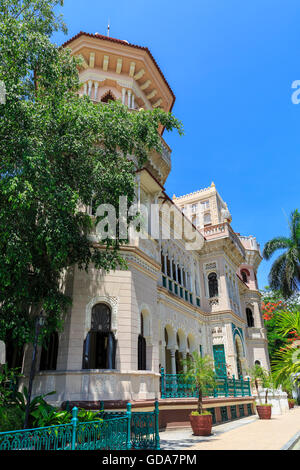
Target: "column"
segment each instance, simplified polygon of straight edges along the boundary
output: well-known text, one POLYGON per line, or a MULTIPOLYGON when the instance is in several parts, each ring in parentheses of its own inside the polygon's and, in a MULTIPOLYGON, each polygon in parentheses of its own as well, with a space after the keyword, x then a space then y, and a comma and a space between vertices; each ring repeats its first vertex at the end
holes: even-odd
POLYGON ((135 107, 135 96, 133 93, 132 95, 131 108, 134 109, 135 107))
MULTIPOLYGON (((183 362, 184 361, 186 361, 186 357, 187 355, 186 351, 181 351, 182 355, 183 362)), ((187 366, 185 362, 183 365, 183 370, 185 374, 187 371, 187 366)))
POLYGON ((183 269, 180 265, 180 273, 181 273, 180 277, 181 281, 180 283, 183 287, 184 280, 183 282, 183 269))
POLYGON ((98 86, 99 85, 98 82, 94 82, 94 98, 95 102, 97 100, 98 86))
POLYGON ((91 97, 92 86, 93 84, 92 80, 89 80, 88 83, 88 96, 91 97))
POLYGON ((127 105, 130 110, 131 107, 131 94, 132 94, 131 90, 128 90, 127 92, 128 96, 128 100, 127 105))
POLYGON ((176 374, 176 365, 175 354, 176 350, 174 349, 170 349, 171 361, 171 374, 176 374))
POLYGON ((125 105, 126 90, 125 88, 122 88, 122 104, 125 105))
POLYGON ((83 94, 86 95, 87 95, 87 83, 86 81, 83 85, 83 94))

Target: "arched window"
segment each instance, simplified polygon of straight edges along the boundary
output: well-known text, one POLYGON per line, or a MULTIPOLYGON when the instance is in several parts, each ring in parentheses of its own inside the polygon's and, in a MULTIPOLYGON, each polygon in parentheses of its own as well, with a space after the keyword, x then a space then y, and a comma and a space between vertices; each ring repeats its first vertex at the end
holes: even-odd
POLYGON ((250 308, 246 308, 246 312, 247 322, 248 327, 254 327, 254 320, 252 310, 250 308))
POLYGON ((215 272, 208 274, 208 281, 209 297, 217 297, 218 295, 218 284, 217 275, 215 272))
POLYGON ((237 367, 238 377, 240 377, 243 375, 242 364, 241 359, 243 355, 242 351, 242 347, 237 337, 235 343, 236 351, 236 355, 237 367))
POLYGON ((111 332, 111 310, 105 303, 99 303, 94 306, 92 310, 91 328, 84 342, 83 355, 83 362, 82 369, 115 369, 116 341, 113 332, 111 332))
POLYGON ((11 333, 9 333, 7 339, 6 337, 5 346, 5 350, 6 350, 5 354, 6 362, 8 366, 8 368, 17 368, 21 371, 23 363, 24 348, 23 346, 19 346, 12 337, 11 333))
POLYGON ((170 278, 171 274, 171 262, 168 255, 167 255, 166 260, 167 270, 167 274, 166 272, 167 276, 169 276, 170 278))
POLYGON ((181 268, 180 270, 179 264, 177 268, 178 283, 182 285, 181 272, 181 268))
POLYGON ((58 334, 57 332, 53 332, 44 346, 42 347, 40 363, 40 369, 41 371, 48 370, 56 370, 57 366, 58 345, 59 341, 58 338, 58 334))
POLYGON ((146 341, 144 337, 144 320, 142 312, 140 317, 141 323, 141 328, 140 333, 138 337, 138 370, 146 370, 146 341))
POLYGON ((256 360, 255 363, 255 365, 260 366, 261 366, 261 364, 259 360, 256 360))
POLYGON ((249 283, 248 282, 250 275, 250 271, 249 273, 248 269, 242 269, 241 272, 242 279, 245 283, 249 283))
POLYGON ((176 266, 174 260, 172 260, 172 268, 173 280, 176 281, 176 266))
POLYGON ((165 261, 163 252, 161 250, 161 269, 162 273, 166 274, 165 273, 165 261))
POLYGON ((110 101, 115 101, 115 99, 111 92, 109 91, 107 94, 102 97, 101 102, 106 103, 108 103, 110 101))

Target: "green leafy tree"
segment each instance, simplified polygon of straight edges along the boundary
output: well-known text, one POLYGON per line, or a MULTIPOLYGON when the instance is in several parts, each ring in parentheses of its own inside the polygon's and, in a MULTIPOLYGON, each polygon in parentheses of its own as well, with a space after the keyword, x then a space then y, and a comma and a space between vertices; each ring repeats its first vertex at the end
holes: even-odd
POLYGON ((288 344, 279 349, 273 356, 272 365, 272 370, 277 384, 283 384, 290 380, 293 380, 294 374, 300 374, 300 313, 299 309, 295 309, 287 313, 283 311, 278 313, 276 320, 277 331, 281 334, 283 338, 287 338, 288 344))
POLYGON ((280 290, 285 298, 290 297, 294 292, 299 292, 300 276, 300 214, 296 208, 291 214, 289 223, 290 233, 289 237, 279 236, 272 239, 265 244, 263 252, 263 256, 268 261, 277 250, 285 250, 274 262, 270 270, 269 279, 271 289, 276 290, 280 290))
POLYGON ((202 357, 201 354, 196 351, 192 352, 192 357, 182 361, 183 368, 186 369, 184 373, 184 377, 185 381, 189 383, 193 388, 197 390, 198 394, 198 400, 197 411, 200 415, 204 414, 203 405, 203 397, 208 388, 215 387, 216 383, 214 367, 214 361, 210 356, 206 356, 202 357))
POLYGON ((296 306, 296 301, 293 302, 292 299, 285 300, 282 295, 280 291, 273 291, 267 287, 265 291, 262 292, 262 310, 265 328, 266 328, 268 344, 268 350, 271 362, 272 361, 274 354, 281 348, 288 344, 287 338, 284 338, 278 328, 276 319, 279 312, 285 310, 292 308, 295 302, 296 306))
POLYGON ((295 294, 287 299, 284 299, 280 291, 271 291, 268 287, 262 296, 262 306, 264 322, 267 332, 268 345, 272 369, 275 382, 277 386, 291 383, 291 375, 300 371, 300 366, 299 362, 300 356, 299 342, 300 338, 300 313, 299 296, 295 294))
POLYGON ((43 308, 48 317, 42 335, 62 327, 65 313, 71 301, 67 293, 66 278, 75 266, 87 270, 91 264, 106 271, 119 267, 127 268, 119 248, 129 240, 120 237, 119 230, 114 238, 102 238, 97 245, 91 241, 90 235, 99 219, 89 215, 85 209, 93 201, 96 207, 101 204, 111 204, 118 214, 119 196, 126 196, 129 207, 135 197, 135 171, 144 165, 150 150, 163 151, 158 131, 159 124, 169 131, 175 128, 182 134, 181 124, 172 115, 161 110, 131 112, 119 102, 95 105, 89 98, 79 96, 78 58, 72 57, 69 50, 58 47, 49 40, 53 32, 66 29, 61 17, 55 15, 56 7, 63 5, 63 0, 2 0, 0 4, 0 81, 4 81, 6 89, 6 104, 0 104, 0 339, 6 341, 8 337, 16 343, 24 344, 33 341, 34 320, 43 308))

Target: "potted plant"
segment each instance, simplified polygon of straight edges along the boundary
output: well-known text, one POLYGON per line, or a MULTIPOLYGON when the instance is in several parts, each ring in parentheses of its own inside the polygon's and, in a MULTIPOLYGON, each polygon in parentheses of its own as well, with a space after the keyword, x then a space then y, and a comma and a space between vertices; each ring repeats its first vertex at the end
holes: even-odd
POLYGON ((272 409, 272 405, 268 403, 268 397, 269 389, 273 387, 273 380, 271 375, 259 365, 255 365, 250 371, 250 375, 252 382, 255 386, 257 392, 257 396, 259 403, 256 407, 257 412, 260 419, 271 419, 272 409), (259 391, 259 385, 265 389, 265 401, 263 404, 259 391))
POLYGON ((198 399, 197 410, 190 413, 190 422, 194 435, 198 436, 202 435, 206 436, 211 434, 212 424, 212 418, 211 413, 203 409, 203 395, 205 390, 209 387, 214 387, 216 383, 215 378, 215 372, 213 366, 213 359, 209 356, 202 357, 197 351, 192 353, 192 357, 182 361, 184 373, 183 373, 185 381, 189 383, 191 387, 197 390, 198 399))
POLYGON ((290 376, 282 383, 282 387, 283 391, 287 393, 288 403, 289 409, 293 409, 296 402, 297 401, 293 398, 293 394, 294 384, 290 376))
POLYGON ((296 400, 292 398, 288 398, 288 403, 289 409, 290 409, 294 408, 296 401, 296 400))

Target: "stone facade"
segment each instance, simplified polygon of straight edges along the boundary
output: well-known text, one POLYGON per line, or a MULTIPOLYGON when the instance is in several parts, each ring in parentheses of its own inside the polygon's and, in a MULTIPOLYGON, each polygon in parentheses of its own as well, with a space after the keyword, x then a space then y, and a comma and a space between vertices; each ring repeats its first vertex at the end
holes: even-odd
MULTIPOLYGON (((91 266, 88 273, 75 268, 65 275, 65 289, 72 297, 73 303, 66 319, 64 329, 58 336, 58 348, 56 369, 37 371, 34 384, 34 395, 56 390, 49 400, 58 404, 67 401, 93 401, 151 400, 160 396, 160 366, 164 367, 167 374, 180 371, 180 360, 195 351, 215 357, 216 351, 224 352, 222 367, 227 375, 247 375, 247 369, 258 360, 264 368, 269 368, 266 336, 260 308, 260 296, 256 279, 256 272, 261 259, 259 247, 254 237, 243 237, 232 230, 230 212, 213 184, 208 188, 177 198, 169 198, 163 187, 171 168, 171 150, 162 138, 163 154, 152 152, 144 169, 137 173, 137 202, 148 207, 158 207, 159 228, 157 237, 132 239, 130 244, 121 250, 128 263, 129 270, 118 270, 105 274, 91 266), (110 313, 110 329, 100 337, 108 341, 113 337, 115 362, 113 368, 83 368, 83 353, 92 324, 94 307, 100 304, 107 307, 110 313), (182 222, 186 226, 182 237, 177 236, 182 222), (142 370, 138 363, 142 349, 144 361, 142 370), (174 219, 168 218, 171 211, 174 219), (192 234, 194 242, 190 244, 192 234)), ((98 35, 81 33, 66 44, 74 53, 83 57, 84 65, 80 72, 83 94, 89 94, 96 103, 108 94, 133 109, 161 107, 167 111, 172 110, 174 95, 148 49, 98 35)), ((23 371, 28 378, 32 352, 27 348, 23 371)))

